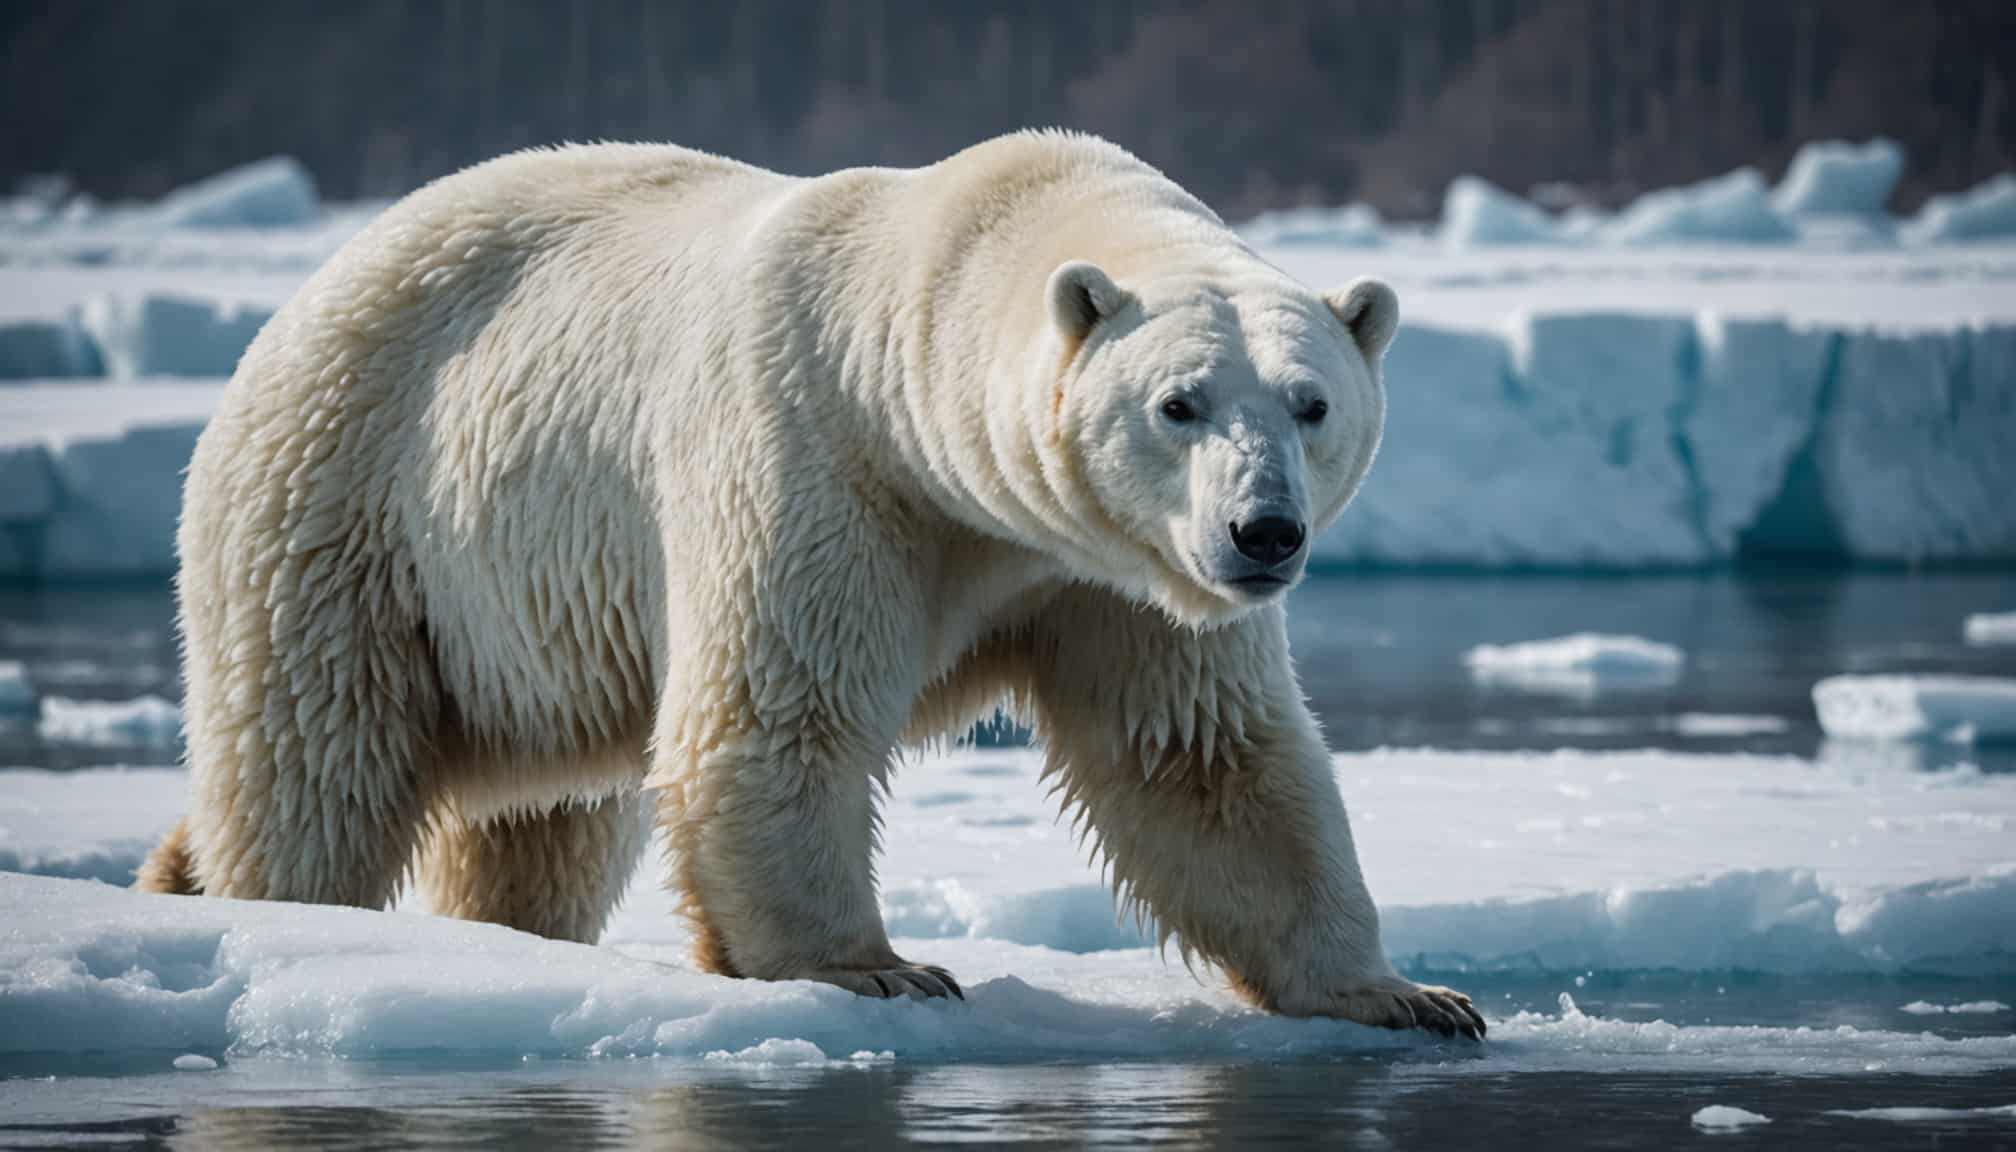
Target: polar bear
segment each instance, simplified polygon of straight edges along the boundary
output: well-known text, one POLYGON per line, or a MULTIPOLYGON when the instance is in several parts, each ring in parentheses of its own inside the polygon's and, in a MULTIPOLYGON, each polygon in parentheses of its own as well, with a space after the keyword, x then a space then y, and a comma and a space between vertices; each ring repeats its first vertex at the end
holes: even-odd
POLYGON ((191 462, 178 544, 193 808, 141 876, 147 889, 378 907, 412 874, 438 911, 567 939, 595 940, 656 820, 703 969, 737 977, 822 980, 868 995, 960 995, 952 975, 893 953, 877 908, 877 802, 899 747, 954 735, 1004 702, 1032 723, 1065 802, 1090 824, 1123 899, 1266 1010, 1481 1035, 1485 1022, 1461 994, 1407 982, 1389 965, 1325 746, 1291 669, 1282 598, 1370 466, 1384 420, 1380 360, 1398 322, 1395 293, 1371 279, 1319 296, 1260 259, 1205 206, 1123 149, 1083 135, 1023 132, 914 171, 863 169, 803 180, 671 146, 602 145, 515 153, 439 181, 397 203, 348 244, 272 319, 247 352, 191 462))

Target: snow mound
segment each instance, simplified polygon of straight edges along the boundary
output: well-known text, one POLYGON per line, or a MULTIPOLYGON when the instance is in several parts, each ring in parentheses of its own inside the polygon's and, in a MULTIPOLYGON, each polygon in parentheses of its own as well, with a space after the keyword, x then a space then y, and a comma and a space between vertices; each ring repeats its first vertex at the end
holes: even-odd
POLYGON ((38 735, 46 742, 108 746, 119 745, 160 748, 172 747, 180 743, 181 721, 180 708, 159 696, 149 695, 126 701, 81 701, 45 696, 41 701, 38 735))
POLYGON ((160 224, 178 228, 290 228, 311 224, 320 212, 314 180, 303 166, 291 157, 279 156, 232 169, 170 193, 156 207, 155 215, 160 224))
POLYGON ((1904 168, 1904 154, 1898 143, 1879 137, 1861 145, 1840 141, 1814 142, 1802 147, 1772 196, 1772 205, 1781 213, 1797 216, 1820 215, 1881 216, 1904 168))
POLYGON ((1769 1117, 1737 1107, 1722 1105, 1710 1105, 1697 1110, 1691 1117, 1693 1127, 1711 1131, 1725 1131, 1771 1123, 1769 1117))
POLYGON ((20 661, 0 660, 0 715, 32 711, 36 701, 35 692, 26 675, 25 667, 20 661))
POLYGON ((1960 243, 1988 239, 2016 238, 2016 174, 2004 173, 1964 193, 1932 198, 1903 229, 1906 238, 1918 244, 1960 243))
POLYGON ((1677 679, 1685 664, 1685 654, 1673 646, 1635 636, 1580 633, 1557 638, 1506 645, 1478 645, 1465 654, 1464 661, 1476 681, 1546 691, 1589 693, 1613 686, 1667 684, 1677 679))
POLYGON ((1814 686, 1813 698, 1822 728, 1833 738, 1886 741, 1942 739, 1964 742, 1993 742, 2016 738, 2016 679, 1963 676, 1845 675, 1825 679, 1814 686))
POLYGON ((1721 177, 1688 186, 1652 192, 1636 200, 1605 229, 1605 238, 1614 243, 1636 246, 1660 244, 1721 243, 1763 244, 1789 242, 1797 238, 1797 231, 1774 209, 1763 178, 1755 169, 1743 168, 1721 177))
POLYGON ((1965 621, 1963 634, 1967 644, 1976 646, 2007 645, 2016 644, 2016 612, 1970 615, 1965 621))
POLYGON ((1238 229, 1248 241, 1257 245, 1316 245, 1351 248, 1377 247, 1385 243, 1385 224, 1377 210, 1367 204, 1356 203, 1337 208, 1310 207, 1263 213, 1238 229))
POLYGON ((1504 245, 1532 245, 1553 244, 1561 242, 1560 227, 1556 220, 1542 209, 1479 178, 1467 176, 1453 180, 1446 191, 1441 227, 1441 238, 1446 245, 1459 248, 1504 245))

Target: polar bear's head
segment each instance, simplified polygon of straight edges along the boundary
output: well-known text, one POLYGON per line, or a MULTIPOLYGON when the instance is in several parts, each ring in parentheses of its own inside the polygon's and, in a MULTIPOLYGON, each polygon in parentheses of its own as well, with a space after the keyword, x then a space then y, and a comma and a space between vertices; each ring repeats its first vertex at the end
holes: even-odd
POLYGON ((1073 261, 1056 268, 1047 285, 1050 318, 1062 342, 1064 367, 1055 397, 1057 439, 1101 513, 1130 537, 1129 564, 1150 569, 1125 573, 1122 581, 1188 623, 1208 626, 1278 599, 1302 578, 1313 539, 1337 517, 1363 478, 1378 444, 1385 413, 1380 361, 1398 323, 1397 298, 1387 285, 1367 278, 1320 297, 1268 268, 1238 275, 1164 277, 1121 283, 1092 263, 1073 261))

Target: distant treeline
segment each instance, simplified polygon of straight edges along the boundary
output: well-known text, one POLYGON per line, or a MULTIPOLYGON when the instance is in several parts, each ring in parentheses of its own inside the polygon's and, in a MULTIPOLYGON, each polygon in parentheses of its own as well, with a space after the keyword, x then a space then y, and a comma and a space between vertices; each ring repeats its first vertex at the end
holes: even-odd
POLYGON ((1564 181, 1601 203, 1753 163, 1774 174, 1805 139, 1891 135, 1909 151, 1901 206, 2016 166, 2016 103, 2007 72, 2016 55, 2016 0, 1095 0, 1090 3, 893 0, 1 0, 0 185, 59 170, 100 198, 143 197, 236 163, 283 151, 302 159, 330 196, 389 195, 483 157, 527 145, 596 138, 674 140, 791 171, 927 162, 992 133, 1032 124, 1094 130, 1132 148, 1234 216, 1294 203, 1365 198, 1393 216, 1430 215, 1450 177, 1472 171, 1522 193, 1541 181, 1564 181))

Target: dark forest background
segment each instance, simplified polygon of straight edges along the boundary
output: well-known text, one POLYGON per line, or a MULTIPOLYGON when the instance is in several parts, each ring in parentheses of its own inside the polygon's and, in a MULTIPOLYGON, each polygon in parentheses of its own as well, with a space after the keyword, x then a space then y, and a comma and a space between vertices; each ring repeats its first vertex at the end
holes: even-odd
POLYGON ((742 0, 720 3, 600 0, 0 0, 0 184, 59 170, 100 198, 145 197, 240 162, 284 152, 302 159, 330 197, 387 196, 486 156, 527 145, 594 138, 666 139, 801 173, 863 163, 916 165, 1016 126, 1065 125, 1101 133, 1134 150, 1236 218, 1269 207, 1364 198, 1395 217, 1431 216, 1448 179, 1472 171, 1522 193, 1541 181, 1566 181, 1598 203, 1754 163, 1775 176, 1803 140, 1888 135, 1905 143, 1910 162, 1897 207, 2016 166, 2016 103, 2007 69, 2016 56, 2016 0, 1096 0, 1087 4, 954 0, 742 0))

